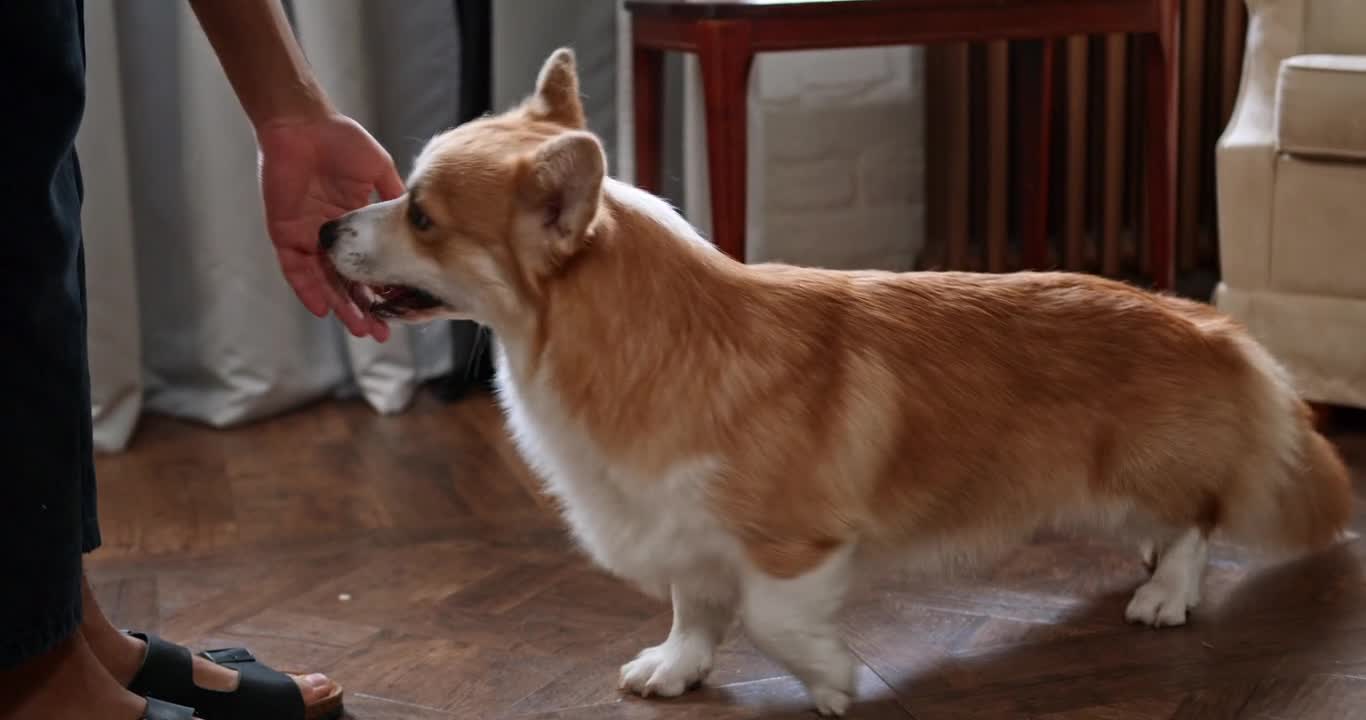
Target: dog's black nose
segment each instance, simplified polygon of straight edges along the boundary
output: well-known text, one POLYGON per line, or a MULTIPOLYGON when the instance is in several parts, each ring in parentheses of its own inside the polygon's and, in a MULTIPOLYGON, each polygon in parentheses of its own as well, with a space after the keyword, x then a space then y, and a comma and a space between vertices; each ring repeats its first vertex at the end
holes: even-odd
POLYGON ((330 250, 335 244, 338 238, 339 232, 339 224, 337 220, 333 220, 323 224, 319 231, 319 246, 321 250, 325 252, 330 250))

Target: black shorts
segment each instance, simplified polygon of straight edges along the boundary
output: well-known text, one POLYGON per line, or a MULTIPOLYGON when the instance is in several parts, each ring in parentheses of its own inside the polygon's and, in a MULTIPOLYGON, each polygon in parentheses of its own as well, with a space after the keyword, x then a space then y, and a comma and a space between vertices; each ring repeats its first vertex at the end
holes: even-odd
POLYGON ((100 545, 91 440, 91 414, 86 341, 86 313, 81 225, 82 183, 74 146, 85 103, 85 61, 82 0, 8 0, 0 3, 0 94, 6 102, 0 113, 0 541, 0 668, 13 666, 48 649, 71 634, 80 622, 81 555, 100 545))

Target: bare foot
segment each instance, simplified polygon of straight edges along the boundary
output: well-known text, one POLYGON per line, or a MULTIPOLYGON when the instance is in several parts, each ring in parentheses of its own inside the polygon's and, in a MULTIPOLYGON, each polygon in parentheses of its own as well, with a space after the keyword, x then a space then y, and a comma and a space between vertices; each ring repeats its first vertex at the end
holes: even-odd
MULTIPOLYGON (((83 595, 84 611, 81 631, 94 653, 118 682, 126 688, 135 676, 146 653, 146 645, 142 640, 128 635, 115 628, 100 609, 87 580, 83 577, 83 595)), ((200 687, 211 690, 229 692, 236 689, 240 677, 236 670, 216 664, 196 655, 193 659, 193 682, 200 687)), ((305 706, 312 705, 331 695, 336 689, 336 684, 322 674, 291 676, 299 687, 305 706)))
POLYGON ((146 700, 133 694, 111 676, 78 631, 49 652, 22 665, 16 669, 0 672, 0 716, 8 720, 85 720, 96 717, 112 720, 138 720, 144 716, 147 704, 146 700))

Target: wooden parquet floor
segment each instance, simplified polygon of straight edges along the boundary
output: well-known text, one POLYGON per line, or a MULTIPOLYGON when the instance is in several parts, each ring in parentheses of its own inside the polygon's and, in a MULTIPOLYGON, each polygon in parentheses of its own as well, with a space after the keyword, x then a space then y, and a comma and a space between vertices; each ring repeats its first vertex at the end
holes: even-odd
MULTIPOLYGON (((480 396, 451 407, 427 400, 400 417, 379 417, 355 403, 329 403, 241 430, 217 431, 150 417, 129 453, 99 460, 104 546, 88 563, 99 596, 118 624, 151 630, 196 647, 245 644, 277 668, 326 671, 346 686, 350 717, 360 720, 537 719, 542 720, 769 720, 813 717, 799 684, 737 636, 725 646, 706 688, 672 702, 623 697, 616 689, 617 666, 667 635, 670 611, 596 570, 572 548, 565 531, 504 438, 498 410, 480 396)), ((1145 573, 1133 548, 1048 537, 1022 549, 985 579, 911 583, 883 579, 854 597, 842 622, 862 664, 862 697, 851 718, 1110 720, 1161 718, 1291 720, 1366 718, 1366 540, 1287 565, 1268 565, 1227 547, 1214 549, 1204 602, 1187 627, 1156 631, 1125 625, 1122 607, 1145 573)), ((1336 435, 1355 469, 1359 491, 1366 483, 1366 431, 1336 435)), ((1366 534, 1366 514, 1359 512, 1356 528, 1366 534)))

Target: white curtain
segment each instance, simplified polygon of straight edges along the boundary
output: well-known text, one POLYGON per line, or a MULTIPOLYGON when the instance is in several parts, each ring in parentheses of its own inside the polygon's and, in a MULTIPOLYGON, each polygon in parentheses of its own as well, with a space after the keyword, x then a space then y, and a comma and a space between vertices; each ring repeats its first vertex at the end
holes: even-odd
MULTIPOLYGON (((89 100, 78 144, 87 190, 84 218, 90 315, 89 334, 96 447, 107 452, 126 447, 143 410, 155 410, 222 427, 254 420, 330 395, 359 392, 376 411, 392 414, 407 407, 421 381, 448 371, 451 357, 449 329, 441 323, 420 329, 397 328, 387 344, 351 338, 334 319, 318 320, 299 304, 281 276, 263 223, 252 132, 186 2, 93 2, 86 5, 89 100)), ((458 89, 458 39, 453 0, 404 0, 401 13, 387 0, 295 0, 287 6, 306 52, 337 105, 369 128, 389 148, 403 173, 425 139, 456 121, 458 89)))
POLYGON ((562 46, 574 47, 583 103, 589 129, 601 137, 609 160, 609 172, 617 173, 618 71, 618 58, 630 58, 618 46, 617 0, 492 0, 493 104, 497 110, 514 105, 532 91, 537 74, 550 53, 562 46))

